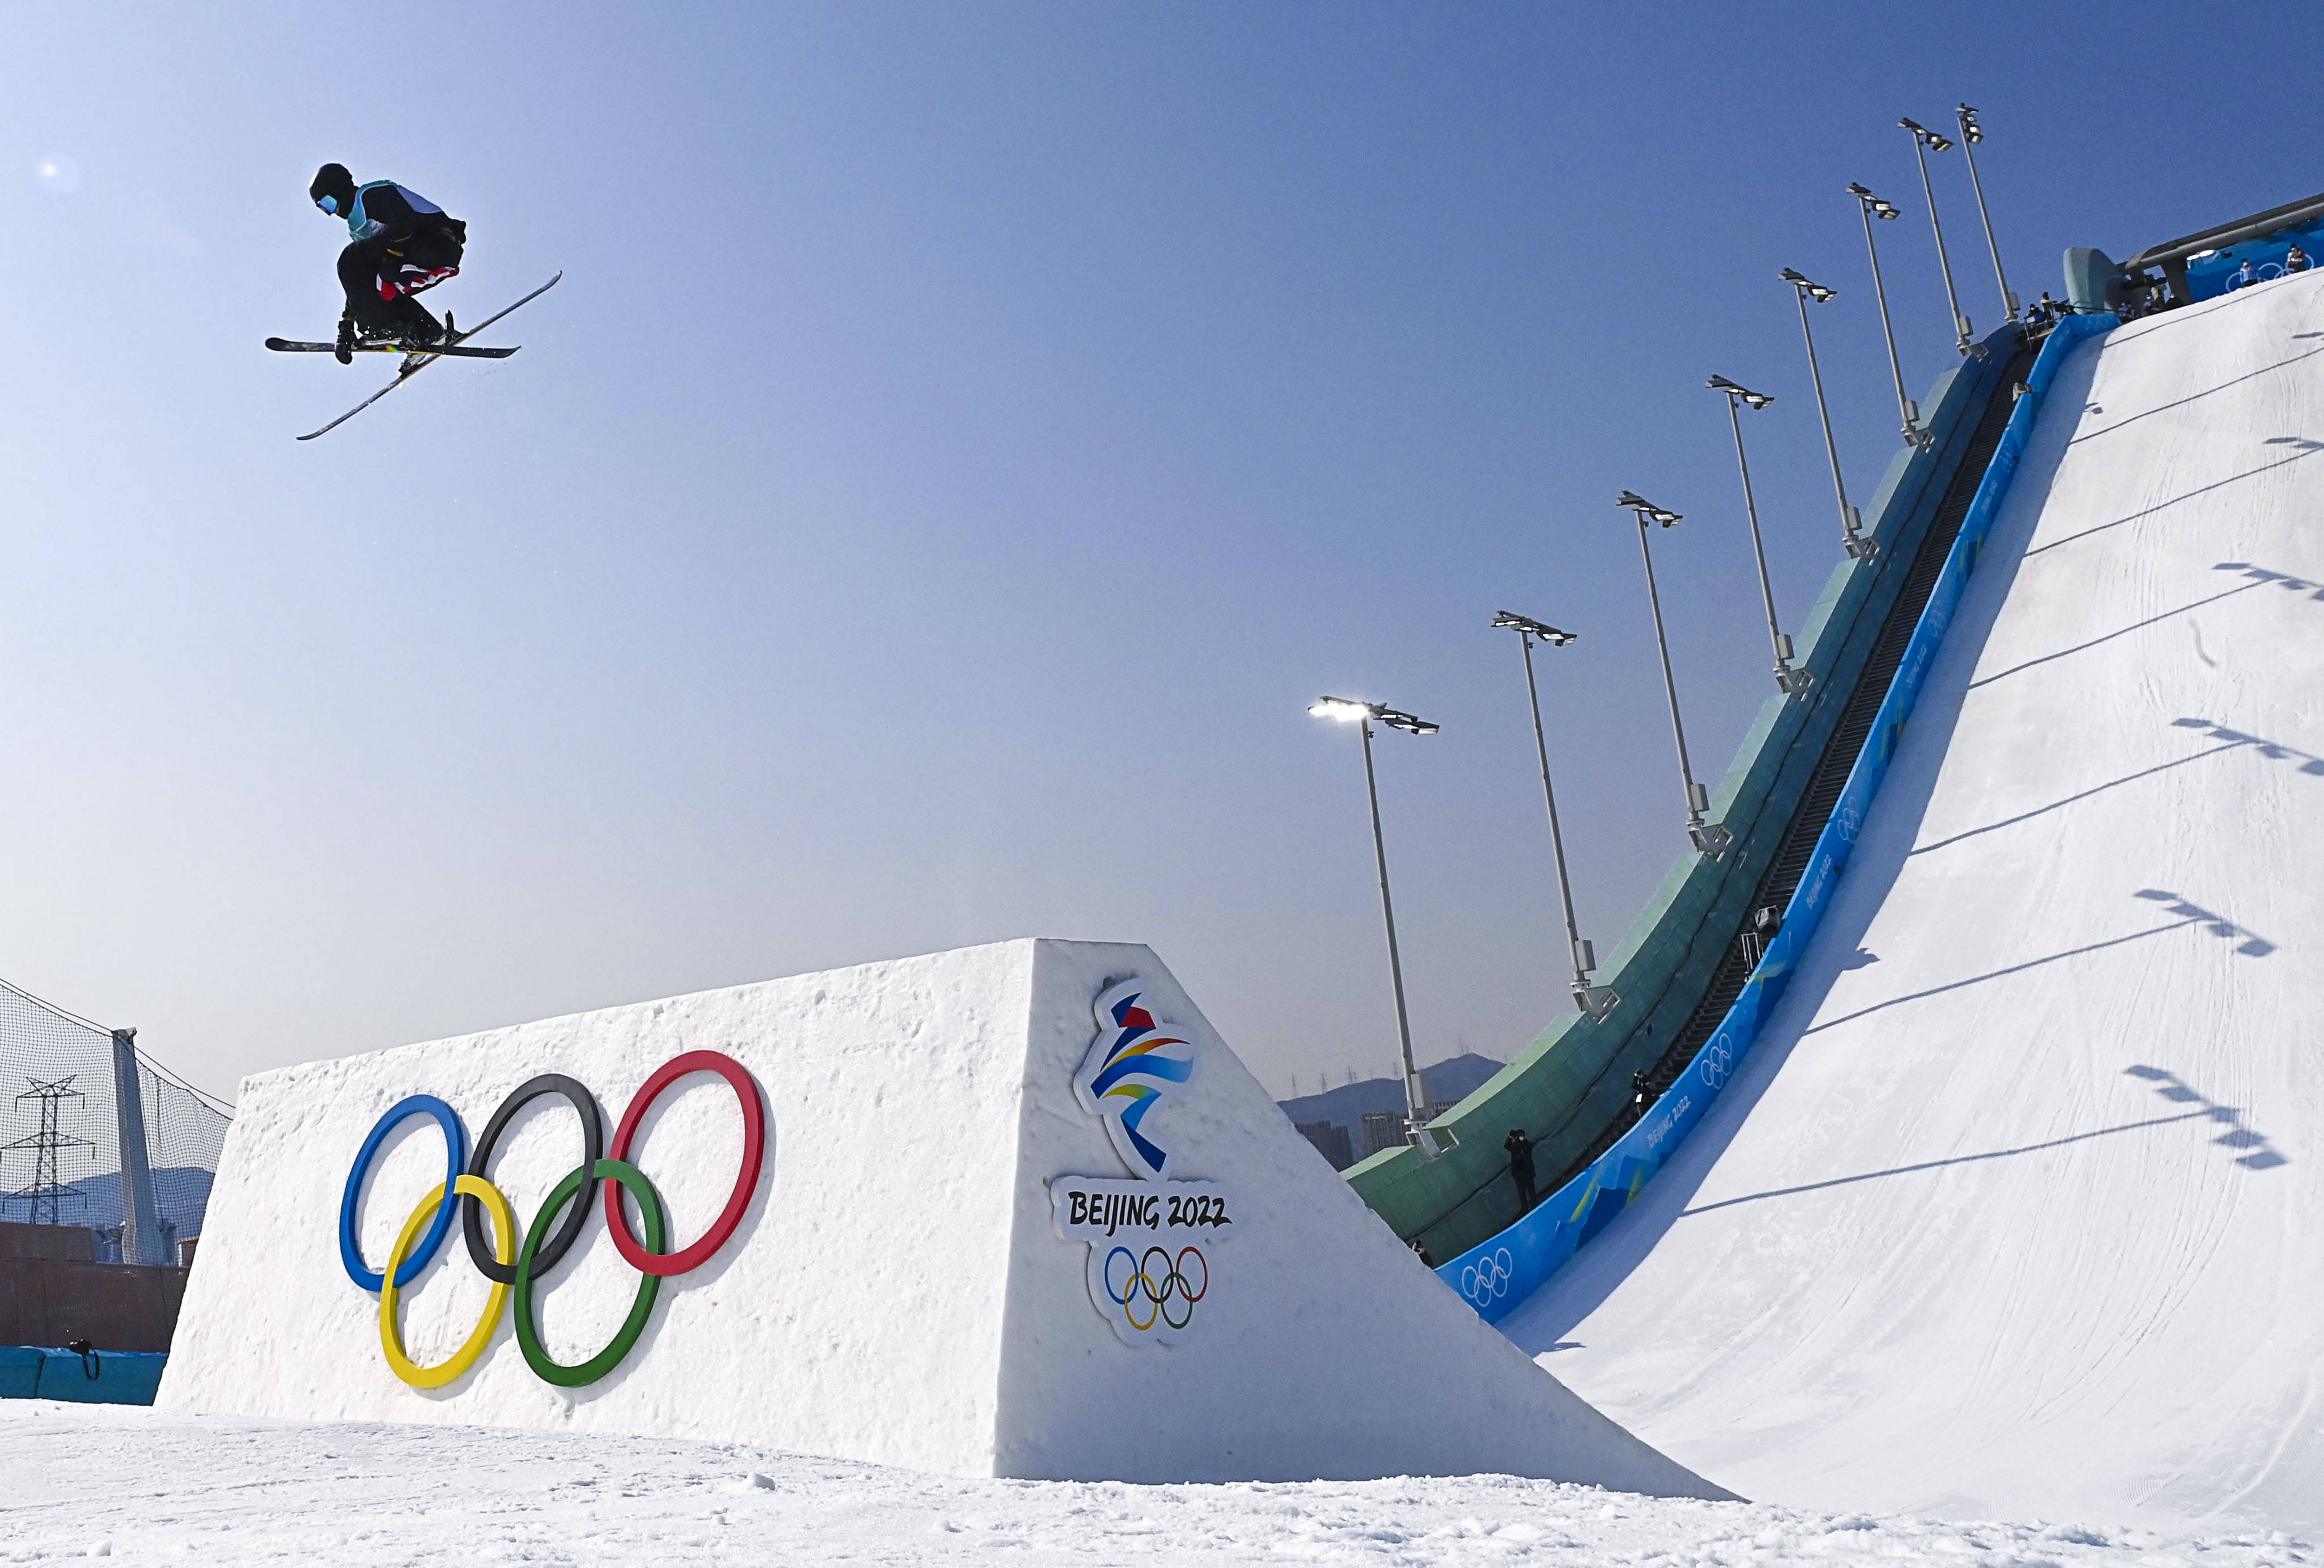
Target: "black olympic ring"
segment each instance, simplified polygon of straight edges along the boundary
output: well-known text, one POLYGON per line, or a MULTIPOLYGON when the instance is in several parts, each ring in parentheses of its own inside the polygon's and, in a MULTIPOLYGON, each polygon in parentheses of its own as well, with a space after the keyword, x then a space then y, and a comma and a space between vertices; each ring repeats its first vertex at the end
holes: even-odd
MULTIPOLYGON (((580 1170, 593 1174, 604 1151, 603 1120, 599 1106, 587 1087, 570 1076, 554 1073, 537 1075, 512 1092, 493 1112, 473 1148, 467 1169, 469 1175, 489 1180, 486 1167, 499 1139, 519 1111, 534 1099, 549 1094, 561 1096, 573 1105, 581 1118, 585 1152, 580 1170)), ((537 1250, 526 1277, 536 1281, 565 1257, 581 1235, 597 1185, 595 1176, 585 1176, 580 1193, 557 1231, 537 1250)), ((505 1285, 516 1281, 516 1266, 497 1261, 485 1240, 481 1203, 473 1195, 462 1196, 464 1238, 475 1266, 488 1280, 505 1285)))

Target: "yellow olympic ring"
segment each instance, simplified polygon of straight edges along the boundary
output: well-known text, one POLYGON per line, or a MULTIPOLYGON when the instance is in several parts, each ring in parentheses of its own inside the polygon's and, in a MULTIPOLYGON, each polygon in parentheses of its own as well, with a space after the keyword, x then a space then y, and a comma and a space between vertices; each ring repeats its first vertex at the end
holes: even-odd
POLYGON ((1147 1322, 1140 1324, 1131 1314, 1129 1302, 1123 1304, 1125 1319, 1132 1328, 1144 1332, 1152 1329, 1160 1314, 1161 1308, 1160 1298, 1153 1294, 1151 1286, 1141 1270, 1135 1277, 1153 1303, 1154 1309, 1147 1322))
MULTIPOLYGON (((396 1315, 398 1297, 395 1276, 420 1233, 433 1219, 446 1190, 440 1182, 423 1198, 408 1221, 391 1254, 380 1294, 381 1338, 385 1359, 395 1374, 409 1385, 424 1388, 441 1388, 465 1373, 483 1353, 496 1329, 512 1287, 508 1283, 493 1283, 481 1319, 465 1343, 447 1360, 432 1368, 422 1368, 410 1360, 402 1347, 396 1315)), ((475 1175, 459 1175, 454 1191, 481 1200, 493 1220, 495 1259, 504 1267, 514 1263, 516 1245, 515 1220, 509 1203, 497 1188, 475 1175)))

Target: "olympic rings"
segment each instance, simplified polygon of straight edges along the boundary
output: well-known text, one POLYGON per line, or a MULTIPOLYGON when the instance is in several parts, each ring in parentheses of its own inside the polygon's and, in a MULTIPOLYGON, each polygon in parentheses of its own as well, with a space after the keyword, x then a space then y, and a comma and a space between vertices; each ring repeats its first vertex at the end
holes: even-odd
POLYGON ((1174 1262, 1167 1248, 1148 1245, 1142 1256, 1134 1257, 1127 1248, 1116 1244, 1108 1253, 1100 1269, 1101 1282, 1113 1303, 1123 1309, 1124 1321, 1139 1332, 1151 1331, 1157 1322, 1173 1330, 1185 1329, 1192 1320, 1194 1305, 1208 1294, 1208 1260, 1195 1246, 1184 1247, 1174 1262), (1111 1268, 1116 1256, 1133 1261, 1133 1271, 1117 1290, 1111 1268), (1203 1287, 1196 1291, 1184 1269, 1189 1258, 1201 1265, 1203 1287), (1134 1316, 1135 1308, 1141 1297, 1153 1307, 1143 1323, 1134 1316), (1184 1302, 1184 1316, 1174 1319, 1167 1314, 1172 1300, 1184 1302), (1157 1282, 1150 1262, 1158 1253, 1163 1268, 1157 1282))
POLYGON ((659 1250, 667 1241, 664 1207, 656 1190, 635 1167, 609 1157, 576 1169, 560 1181, 544 1202, 529 1231, 514 1272, 516 1338, 527 1364, 542 1380, 562 1387, 582 1387, 595 1382, 611 1371, 632 1349, 649 1323, 661 1279, 655 1272, 643 1272, 629 1314, 604 1350, 579 1365, 567 1366, 551 1360, 539 1337, 531 1301, 535 1248, 549 1220, 568 1203, 585 1213, 588 1203, 583 1188, 599 1179, 616 1184, 607 1194, 618 1204, 618 1188, 628 1187, 639 1200, 650 1247, 659 1250))
POLYGON ((1462 1268, 1462 1293, 1480 1306, 1508 1293, 1513 1277, 1514 1260, 1509 1248, 1503 1247, 1480 1258, 1475 1264, 1462 1268))
MULTIPOLYGON (((484 1311, 466 1341, 451 1358, 433 1368, 421 1368, 411 1361, 402 1347, 397 1316, 399 1268, 431 1208, 438 1206, 446 1190, 439 1185, 423 1198, 405 1224, 391 1253, 387 1267, 388 1277, 380 1293, 380 1322, 383 1350, 389 1365, 401 1379, 416 1388, 440 1388, 458 1378, 482 1355, 496 1328, 511 1287, 504 1282, 493 1285, 484 1311)), ((511 1259, 515 1231, 513 1214, 505 1197, 494 1187, 476 1176, 463 1174, 454 1182, 454 1192, 489 1207, 495 1225, 494 1241, 504 1272, 511 1259)))
POLYGON ((652 1250, 640 1246, 631 1233, 617 1188, 606 1188, 604 1208, 609 1232, 624 1259, 645 1274, 662 1277, 679 1276, 699 1267, 722 1247, 738 1227, 756 1188, 764 1149, 764 1111, 755 1083, 739 1063, 718 1052, 700 1050, 683 1053, 657 1070, 640 1089, 622 1116, 608 1155, 616 1161, 625 1160, 646 1111, 670 1084, 689 1073, 710 1070, 724 1077, 735 1092, 743 1115, 744 1146, 741 1167, 724 1209, 703 1237, 683 1250, 667 1257, 656 1256, 659 1242, 652 1250))
POLYGON ((488 1347, 512 1292, 515 1301, 515 1335, 528 1366, 544 1380, 563 1387, 583 1387, 605 1376, 634 1349, 651 1319, 661 1279, 696 1268, 733 1238, 754 1194, 763 1167, 766 1110, 756 1082, 741 1064, 718 1052, 691 1051, 675 1057, 650 1075, 624 1113, 610 1152, 604 1151, 602 1111, 589 1090, 569 1076, 546 1073, 525 1082, 496 1108, 471 1157, 466 1129, 451 1107, 435 1095, 411 1095, 395 1104, 370 1130, 349 1172, 339 1213, 339 1240, 343 1266, 357 1286, 380 1295, 382 1344, 391 1370, 414 1388, 442 1388, 471 1370, 488 1347), (716 1071, 733 1088, 743 1111, 744 1142, 741 1168, 725 1206, 704 1238, 678 1253, 667 1253, 671 1230, 666 1205, 655 1187, 626 1157, 652 1103, 678 1079, 695 1071, 716 1071), (605 1349, 576 1366, 551 1360, 540 1338, 534 1286, 574 1248, 602 1181, 606 1213, 616 1248, 643 1276, 627 1317, 605 1349), (483 1316, 451 1358, 431 1368, 417 1365, 404 1350, 398 1316, 400 1293, 426 1268, 447 1237, 455 1212, 464 1214, 464 1236, 471 1259, 493 1285, 483 1316), (429 1116, 443 1129, 447 1154, 445 1181, 429 1191, 402 1226, 383 1275, 367 1268, 356 1234, 356 1215, 370 1167, 392 1130, 415 1114, 429 1116), (585 1162, 559 1181, 520 1239, 512 1208, 485 1172, 500 1139, 521 1107, 551 1093, 572 1102, 582 1120, 585 1162), (624 1190, 638 1201, 647 1238, 639 1242, 622 1207, 624 1190), (481 1232, 481 1213, 489 1213, 495 1234, 488 1253, 481 1232))
POLYGON ((442 1243, 459 1200, 455 1189, 466 1160, 466 1132, 456 1112, 441 1098, 414 1094, 396 1103, 379 1120, 363 1144, 347 1177, 339 1216, 338 1239, 343 1265, 357 1287, 374 1294, 383 1291, 383 1276, 370 1269, 363 1258, 355 1230, 355 1217, 363 1185, 374 1158, 391 1130, 411 1115, 427 1114, 438 1121, 445 1135, 447 1161, 444 1184, 437 1189, 441 1200, 435 1220, 418 1252, 397 1270, 396 1285, 408 1285, 429 1264, 442 1243))
MULTIPOLYGON (((467 1162, 469 1174, 483 1179, 498 1141, 518 1111, 531 1101, 546 1094, 558 1094, 572 1103, 581 1119, 584 1146, 583 1170, 593 1170, 604 1153, 603 1115, 592 1093, 574 1078, 555 1073, 533 1077, 511 1093, 494 1111, 467 1162)), ((561 1260, 578 1239, 588 1217, 589 1199, 594 1196, 594 1178, 555 1236, 541 1247, 532 1265, 532 1277, 537 1278, 561 1260)), ((496 1259, 487 1251, 483 1240, 479 1203, 472 1197, 463 1204, 464 1236, 471 1259, 486 1279, 507 1285, 514 1278, 508 1259, 496 1259)))

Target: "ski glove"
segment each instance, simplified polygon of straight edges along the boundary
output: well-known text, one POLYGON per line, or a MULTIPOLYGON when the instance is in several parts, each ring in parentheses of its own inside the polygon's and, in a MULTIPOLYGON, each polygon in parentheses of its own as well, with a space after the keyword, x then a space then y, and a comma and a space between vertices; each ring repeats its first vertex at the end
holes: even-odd
POLYGON ((334 350, 335 357, 342 365, 351 365, 352 355, 356 339, 355 323, 350 318, 343 317, 339 323, 334 350))

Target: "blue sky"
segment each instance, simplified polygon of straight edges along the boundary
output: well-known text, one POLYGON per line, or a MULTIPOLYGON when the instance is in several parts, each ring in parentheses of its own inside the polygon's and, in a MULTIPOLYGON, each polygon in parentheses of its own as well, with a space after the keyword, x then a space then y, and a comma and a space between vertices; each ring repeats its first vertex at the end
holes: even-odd
MULTIPOLYGON (((1684 843, 1624 485, 1689 514, 1657 556, 1698 767, 1716 779, 1768 687, 1759 608, 1715 371, 1777 395, 1748 429, 1781 611, 1796 625, 1839 554, 1784 264, 1843 291, 1817 318, 1852 487, 1868 495, 1896 441, 1849 180, 1906 208, 1881 240, 1914 394, 1953 352, 1903 113, 1941 126, 1965 97, 1989 127, 1981 168, 2018 291, 2055 291, 2065 244, 2114 253, 2309 193, 2313 21, 2294 7, 2254 28, 2176 7, 1868 6, 428 6, 241 5, 177 14, 144 7, 16 8, 0 130, 0 431, 7 614, 0 619, 0 975, 140 1038, 195 1083, 226 1093, 246 1071, 591 1007, 1023 934, 1150 942, 1274 1091, 1390 1068, 1395 1046, 1354 736, 1303 713, 1319 691, 1384 698, 1443 723, 1436 737, 1383 736, 1379 778, 1420 1056, 1515 1051, 1559 1010, 1562 943, 1515 648, 1484 622, 1508 607, 1582 632, 1543 668, 1584 928, 1609 950, 1684 843), (382 364, 266 355, 263 337, 329 335, 338 232, 303 195, 324 160, 413 186, 471 224, 467 270, 433 300, 474 320, 563 268, 566 282, 492 335, 525 349, 504 364, 445 364, 319 443, 291 441, 385 379, 382 364)), ((1964 305, 1983 330, 1998 312, 1958 152, 1935 170, 1964 305)))

